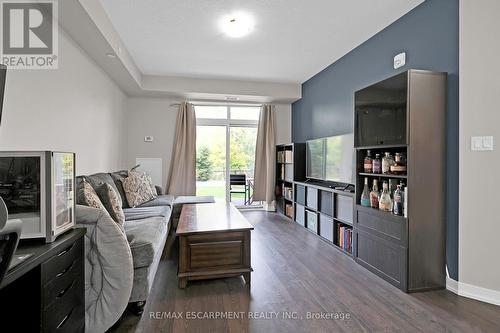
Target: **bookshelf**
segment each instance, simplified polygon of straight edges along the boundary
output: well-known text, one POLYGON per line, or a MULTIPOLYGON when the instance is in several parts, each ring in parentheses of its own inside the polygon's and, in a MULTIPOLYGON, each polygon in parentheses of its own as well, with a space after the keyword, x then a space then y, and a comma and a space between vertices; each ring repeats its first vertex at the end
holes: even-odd
POLYGON ((276 207, 278 212, 285 215, 291 219, 294 219, 294 189, 293 185, 295 180, 305 180, 305 144, 301 143, 293 143, 291 144, 276 145, 276 180, 275 185, 276 207))
POLYGON ((404 291, 409 292, 445 288, 445 206, 446 202, 445 181, 445 132, 446 94, 446 73, 415 70, 409 70, 361 90, 355 93, 355 126, 356 182, 354 232, 355 244, 353 255, 358 263, 404 291), (382 182, 403 183, 407 188, 405 216, 400 216, 361 205, 361 197, 366 177, 370 188, 376 178, 381 191, 382 182), (382 157, 386 151, 391 154, 402 153, 406 157, 407 173, 402 175, 380 174, 364 172, 363 163, 369 149, 373 158, 377 153, 382 157))

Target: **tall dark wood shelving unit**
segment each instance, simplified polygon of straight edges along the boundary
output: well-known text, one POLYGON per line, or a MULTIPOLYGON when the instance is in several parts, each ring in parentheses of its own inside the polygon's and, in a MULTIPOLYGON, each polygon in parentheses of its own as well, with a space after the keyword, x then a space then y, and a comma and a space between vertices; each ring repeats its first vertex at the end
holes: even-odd
POLYGON ((410 70, 356 92, 355 99, 356 198, 354 227, 355 239, 354 257, 357 262, 404 291, 409 292, 443 288, 445 284, 445 152, 446 73, 417 70, 410 70), (370 188, 374 178, 380 181, 391 179, 404 182, 408 189, 406 218, 359 205, 365 177, 369 179, 370 188), (374 154, 388 152, 392 154, 400 152, 407 156, 407 175, 382 175, 363 172, 363 162, 368 149, 374 154))
POLYGON ((305 180, 305 143, 293 143, 291 144, 276 145, 276 180, 275 184, 276 206, 278 212, 283 214, 292 219, 294 215, 294 187, 293 185, 294 181, 301 181, 305 180), (287 205, 290 205, 291 209, 291 213, 287 214, 286 209, 287 205), (291 193, 284 193, 283 189, 291 189, 291 193))

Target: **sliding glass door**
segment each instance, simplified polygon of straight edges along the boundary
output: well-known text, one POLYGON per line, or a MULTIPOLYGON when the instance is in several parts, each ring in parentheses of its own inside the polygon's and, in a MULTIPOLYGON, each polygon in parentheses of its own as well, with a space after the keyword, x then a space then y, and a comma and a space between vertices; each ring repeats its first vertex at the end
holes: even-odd
POLYGON ((197 195, 212 195, 218 200, 225 200, 226 196, 226 130, 225 126, 197 126, 196 151, 197 151, 196 166, 197 188, 197 195))
POLYGON ((197 195, 212 195, 218 200, 230 201, 239 206, 249 206, 253 204, 253 184, 255 157, 255 149, 257 134, 257 129, 260 107, 256 106, 234 106, 194 105, 197 119, 197 157, 196 161, 197 175, 197 195))

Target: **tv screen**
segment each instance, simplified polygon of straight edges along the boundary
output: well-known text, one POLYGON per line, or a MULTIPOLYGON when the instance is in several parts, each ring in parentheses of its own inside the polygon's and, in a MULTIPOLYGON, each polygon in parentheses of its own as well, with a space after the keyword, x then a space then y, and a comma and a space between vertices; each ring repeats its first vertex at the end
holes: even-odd
POLYGON ((353 175, 354 149, 354 134, 348 134, 346 135, 342 135, 326 138, 325 157, 325 180, 351 184, 353 175))
POLYGON ((340 135, 331 137, 312 140, 306 142, 306 174, 307 178, 330 181, 341 183, 352 184, 354 159, 354 135, 352 134, 340 135))
POLYGON ((324 180, 324 146, 325 142, 324 139, 317 139, 317 140, 306 141, 306 162, 307 178, 317 179, 324 180))
POLYGON ((5 86, 6 72, 6 66, 0 64, 0 123, 1 125, 2 115, 3 103, 5 86))

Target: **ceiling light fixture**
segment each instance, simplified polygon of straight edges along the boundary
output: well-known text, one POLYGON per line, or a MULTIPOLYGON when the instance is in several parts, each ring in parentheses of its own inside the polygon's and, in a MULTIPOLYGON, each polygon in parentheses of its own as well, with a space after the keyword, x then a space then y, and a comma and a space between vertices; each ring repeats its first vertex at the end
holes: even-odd
POLYGON ((230 37, 235 38, 240 38, 246 35, 252 31, 254 26, 254 22, 251 16, 247 14, 241 12, 237 12, 223 17, 220 22, 219 25, 221 29, 224 33, 230 37))
POLYGON ((106 53, 106 55, 108 58, 112 58, 112 59, 116 58, 116 54, 112 53, 106 53))

